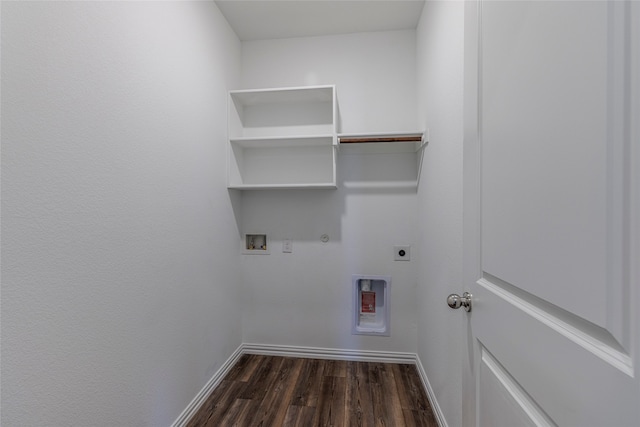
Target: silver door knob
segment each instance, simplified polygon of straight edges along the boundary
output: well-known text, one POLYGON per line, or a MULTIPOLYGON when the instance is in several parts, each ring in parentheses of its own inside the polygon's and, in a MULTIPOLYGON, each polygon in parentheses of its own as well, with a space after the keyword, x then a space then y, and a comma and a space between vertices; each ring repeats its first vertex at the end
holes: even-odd
POLYGON ((468 292, 464 292, 462 297, 457 294, 452 294, 447 297, 447 302, 450 308, 455 309, 462 307, 468 312, 470 312, 472 307, 471 308, 472 302, 471 304, 472 295, 468 292))

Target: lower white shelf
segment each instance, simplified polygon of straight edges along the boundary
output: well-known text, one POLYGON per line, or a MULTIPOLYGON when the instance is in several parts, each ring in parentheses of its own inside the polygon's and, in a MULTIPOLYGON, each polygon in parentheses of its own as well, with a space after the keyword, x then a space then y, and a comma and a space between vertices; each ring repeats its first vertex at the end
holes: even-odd
POLYGON ((337 185, 334 183, 311 183, 309 184, 252 184, 230 185, 228 187, 229 189, 246 190, 256 190, 299 189, 336 189, 337 185))
POLYGON ((294 136, 256 137, 251 137, 231 138, 230 140, 231 144, 248 148, 296 147, 315 146, 321 146, 334 145, 334 135, 319 135, 317 136, 294 136))
POLYGON ((306 144, 300 145, 290 144, 290 140, 285 144, 281 145, 273 143, 264 144, 264 140, 239 141, 230 143, 228 187, 234 189, 249 190, 272 189, 332 189, 336 188, 336 150, 332 137, 315 139, 305 138, 306 144))

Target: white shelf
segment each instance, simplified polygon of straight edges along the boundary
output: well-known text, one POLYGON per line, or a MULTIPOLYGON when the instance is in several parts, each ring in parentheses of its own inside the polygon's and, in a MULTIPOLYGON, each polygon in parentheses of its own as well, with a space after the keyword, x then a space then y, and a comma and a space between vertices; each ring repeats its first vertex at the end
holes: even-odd
POLYGON ((281 189, 285 190, 306 189, 336 189, 337 185, 333 183, 315 183, 311 184, 254 184, 256 185, 247 184, 232 186, 227 187, 231 189, 246 190, 277 190, 281 189))
POLYGON ((287 136, 277 137, 253 137, 231 138, 230 143, 246 148, 286 147, 307 146, 317 146, 336 145, 338 139, 333 135, 320 135, 316 136, 287 136))
POLYGON ((302 87, 231 91, 229 95, 229 117, 228 188, 247 189, 336 188, 336 152, 337 142, 336 127, 337 109, 334 85, 302 87))
POLYGON ((254 137, 310 136, 326 134, 335 134, 336 126, 335 90, 334 86, 310 86, 312 87, 234 91, 230 92, 229 113, 229 138, 254 137))
POLYGON ((269 104, 267 105, 280 104, 297 104, 309 102, 333 102, 334 96, 334 85, 327 85, 323 86, 306 86, 298 87, 276 88, 241 90, 230 91, 231 96, 241 104, 247 106, 260 105, 269 104))
MULTIPOLYGON (((423 149, 426 144, 425 133, 421 131, 412 131, 360 134, 337 134, 337 104, 334 86, 316 86, 230 91, 229 96, 228 126, 228 188, 246 190, 279 189, 336 189, 336 159, 338 151, 342 154, 377 154, 398 153, 398 157, 385 157, 383 168, 400 160, 413 170, 417 161, 417 173, 419 177, 423 149)), ((360 179, 345 181, 345 185, 388 187, 384 182, 372 182, 370 176, 360 179)), ((415 185, 412 176, 402 178, 401 186, 415 185)))

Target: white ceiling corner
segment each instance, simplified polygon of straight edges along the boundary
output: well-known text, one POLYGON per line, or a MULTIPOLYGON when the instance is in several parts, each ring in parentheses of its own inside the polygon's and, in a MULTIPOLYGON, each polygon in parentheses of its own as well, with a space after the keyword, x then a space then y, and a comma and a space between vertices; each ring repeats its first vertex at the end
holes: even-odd
POLYGON ((271 0, 216 0, 217 5, 241 41, 269 39, 316 36, 390 30, 415 29, 424 5, 424 0, 285 0, 281 1, 271 0))

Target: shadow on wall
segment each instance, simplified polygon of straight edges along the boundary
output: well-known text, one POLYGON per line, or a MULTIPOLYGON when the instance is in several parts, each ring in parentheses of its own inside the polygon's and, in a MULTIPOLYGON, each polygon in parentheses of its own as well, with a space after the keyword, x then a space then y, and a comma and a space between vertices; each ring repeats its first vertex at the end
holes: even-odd
MULTIPOLYGON (((299 241, 318 241, 323 234, 329 235, 332 241, 340 241, 342 237, 342 220, 348 215, 347 208, 351 201, 366 196, 368 205, 373 197, 378 197, 380 206, 394 202, 387 198, 397 195, 406 195, 417 194, 418 155, 409 153, 361 154, 351 154, 339 153, 337 163, 337 190, 228 190, 239 232, 239 239, 243 238, 244 233, 265 232, 275 236, 289 236, 299 241)), ((384 215, 384 209, 380 209, 375 215, 384 215)))
POLYGON ((351 154, 341 153, 338 157, 338 185, 347 195, 356 194, 376 194, 380 195, 405 194, 417 194, 418 160, 424 151, 417 153, 412 152, 400 153, 368 154, 351 154))

